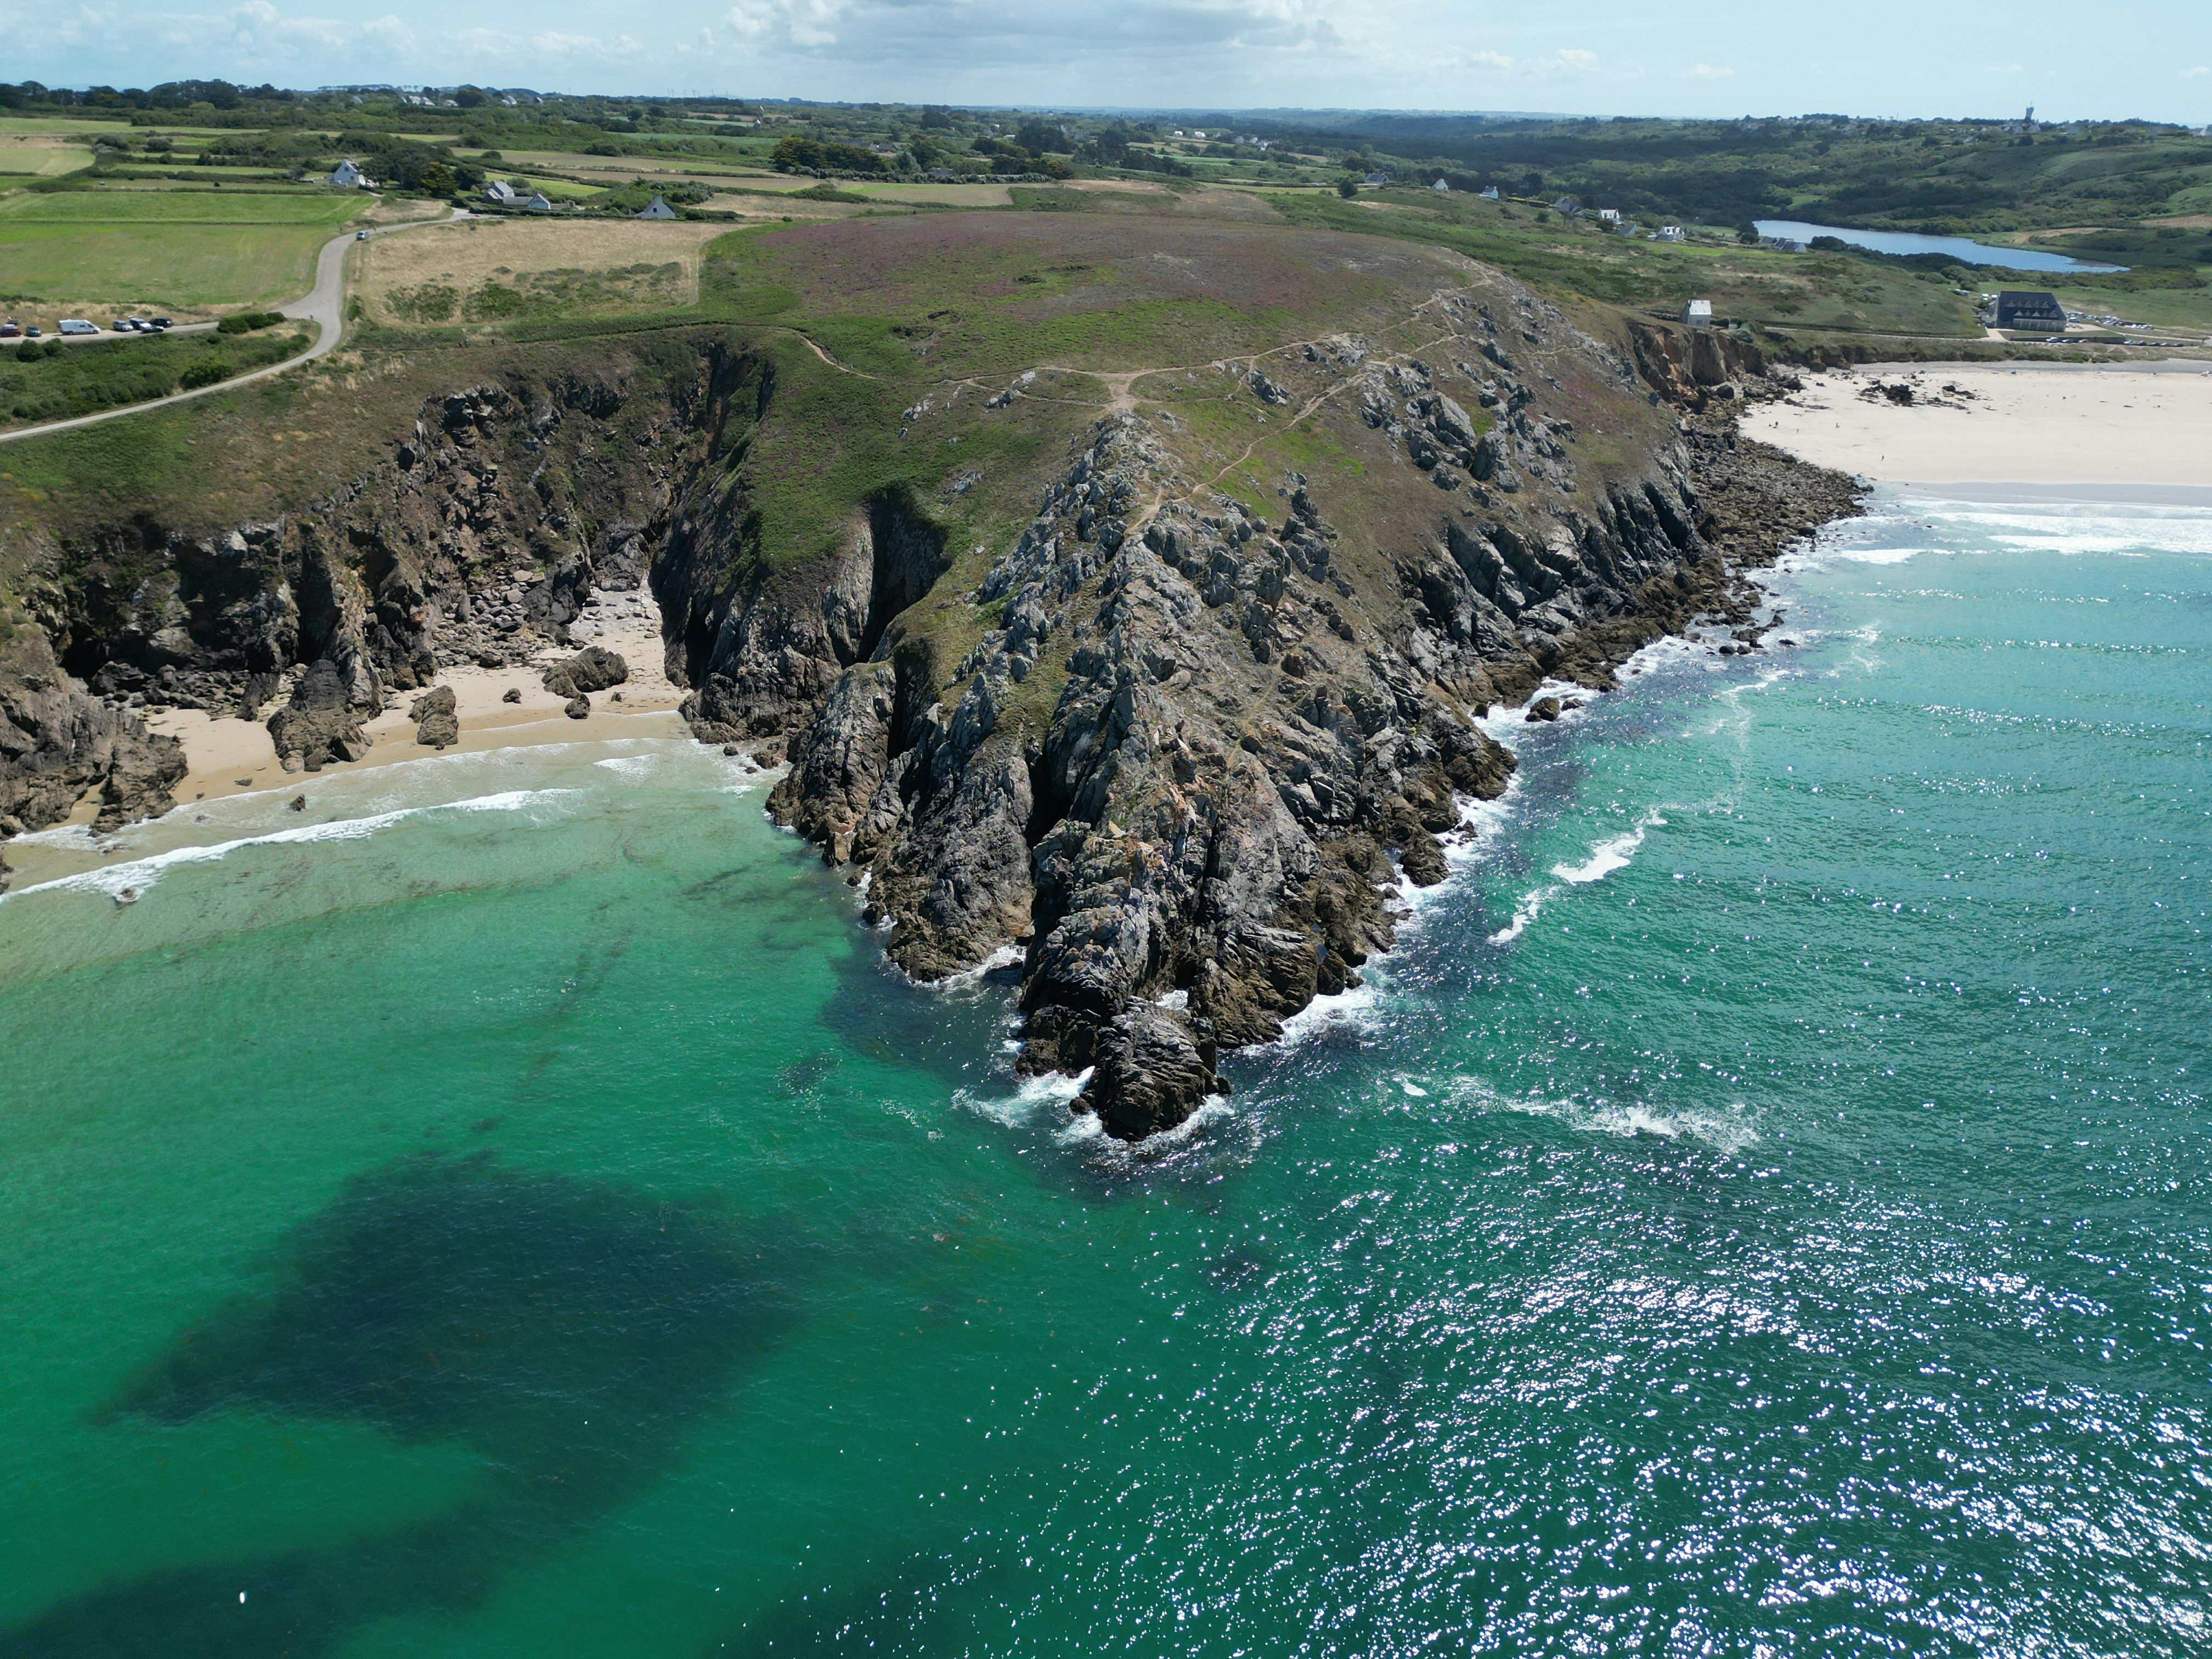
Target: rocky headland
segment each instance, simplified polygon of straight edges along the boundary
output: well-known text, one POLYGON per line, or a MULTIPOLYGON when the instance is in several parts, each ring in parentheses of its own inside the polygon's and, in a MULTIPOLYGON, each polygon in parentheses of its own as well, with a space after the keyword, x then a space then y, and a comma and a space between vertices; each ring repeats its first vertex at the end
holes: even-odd
MULTIPOLYGON (((858 494, 838 534, 802 557, 765 545, 757 437, 779 418, 778 359, 742 339, 705 335, 593 374, 514 373, 437 398, 313 509, 203 532, 137 521, 35 545, 14 589, 27 616, 0 658, 0 833, 58 822, 97 788, 106 823, 164 809, 183 762, 141 717, 167 706, 264 720, 287 766, 340 765, 361 751, 362 721, 404 700, 425 744, 453 741, 451 695, 428 690, 443 665, 522 664, 561 644, 595 586, 652 582, 673 679, 697 737, 788 763, 769 810, 848 872, 893 961, 922 981, 1018 957, 1024 1070, 1089 1073, 1077 1105, 1125 1139, 1175 1127, 1218 1090, 1224 1052, 1272 1039, 1313 998, 1345 989, 1391 940, 1401 884, 1435 884, 1466 802, 1501 793, 1514 763, 1475 722, 1555 683, 1606 693, 1622 660, 1658 636, 1705 624, 1754 649, 1759 597, 1744 575, 1856 502, 1852 483, 1735 437, 1735 410, 1784 386, 1743 343, 1561 308, 1471 265, 1418 306, 1418 342, 1337 332, 1260 354, 1129 377, 1090 425, 999 486, 1029 511, 984 540, 953 535, 947 505, 975 477, 958 471, 933 494, 896 477, 858 494), (1237 435, 1300 433, 1297 465, 1237 435)), ((623 682, 622 659, 587 649, 547 672, 547 687, 576 699, 623 682)), ((1015 423, 1043 418, 1028 375, 961 417, 1015 423)), ((927 399, 904 412, 899 438, 940 444, 927 399)))

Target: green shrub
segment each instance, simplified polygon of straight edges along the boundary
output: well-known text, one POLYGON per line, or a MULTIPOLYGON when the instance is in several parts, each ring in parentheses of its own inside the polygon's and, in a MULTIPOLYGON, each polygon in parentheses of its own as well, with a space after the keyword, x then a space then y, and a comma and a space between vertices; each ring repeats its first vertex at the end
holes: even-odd
POLYGON ((287 320, 281 313, 270 311, 234 313, 221 319, 217 325, 217 333, 233 335, 257 331, 276 325, 287 320))
POLYGON ((234 371, 230 364, 220 359, 211 359, 188 366, 179 376, 180 386, 188 390, 214 385, 229 378, 234 371))

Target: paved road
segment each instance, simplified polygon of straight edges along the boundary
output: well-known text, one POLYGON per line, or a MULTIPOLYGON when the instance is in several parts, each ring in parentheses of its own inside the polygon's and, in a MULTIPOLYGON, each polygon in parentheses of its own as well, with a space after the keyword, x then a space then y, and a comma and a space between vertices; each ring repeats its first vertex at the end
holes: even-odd
MULTIPOLYGON (((0 434, 0 445, 73 429, 224 392, 295 368, 333 351, 342 338, 343 265, 347 250, 359 237, 350 229, 326 243, 319 252, 314 287, 302 298, 278 308, 285 318, 314 322, 319 330, 315 342, 307 350, 289 359, 204 387, 180 392, 158 399, 0 434)), ((471 217, 467 210, 456 208, 446 221, 425 220, 370 229, 367 234, 372 237, 471 217)))

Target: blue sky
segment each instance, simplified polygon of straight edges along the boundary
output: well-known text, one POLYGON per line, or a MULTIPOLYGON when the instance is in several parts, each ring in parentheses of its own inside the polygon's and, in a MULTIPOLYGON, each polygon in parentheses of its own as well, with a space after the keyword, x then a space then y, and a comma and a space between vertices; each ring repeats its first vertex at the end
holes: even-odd
POLYGON ((1547 6, 1479 6, 1452 0, 643 0, 619 7, 574 0, 0 0, 8 78, 122 87, 193 75, 301 86, 356 82, 517 86, 559 90, 1158 107, 1350 106, 1735 116, 1823 111, 1869 115, 2013 114, 2031 102, 2047 118, 2141 116, 2212 125, 2212 6, 2204 0, 2134 0, 2124 7, 2021 0, 1966 7, 1883 0, 1840 6, 1692 0, 1556 0, 1547 6))

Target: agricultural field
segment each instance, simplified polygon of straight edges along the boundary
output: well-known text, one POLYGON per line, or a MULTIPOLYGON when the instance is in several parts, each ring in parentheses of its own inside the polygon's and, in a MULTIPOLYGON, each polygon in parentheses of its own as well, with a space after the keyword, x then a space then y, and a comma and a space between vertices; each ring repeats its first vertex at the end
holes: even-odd
POLYGON ((155 307, 184 316, 295 299, 312 283, 315 252, 343 225, 370 204, 367 198, 325 191, 98 189, 0 198, 0 301, 22 312, 155 307))
POLYGON ((356 293, 371 320, 396 326, 564 320, 689 310, 698 301, 701 250, 727 227, 699 222, 647 223, 623 221, 498 219, 435 227, 371 241, 357 252, 356 293))

